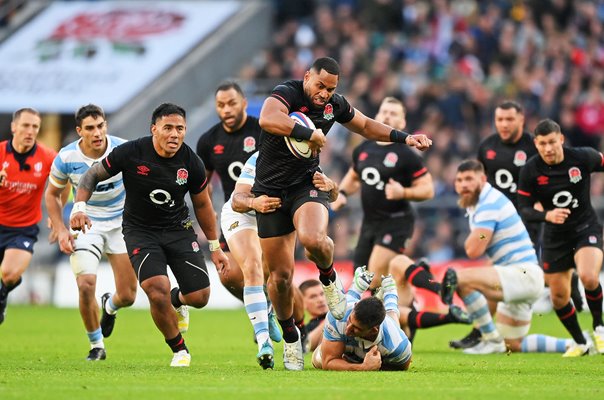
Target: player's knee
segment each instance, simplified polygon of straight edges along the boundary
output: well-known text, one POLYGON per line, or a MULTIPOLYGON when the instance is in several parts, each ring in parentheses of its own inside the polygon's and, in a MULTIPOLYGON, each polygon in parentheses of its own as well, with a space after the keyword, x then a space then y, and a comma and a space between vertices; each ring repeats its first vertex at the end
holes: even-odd
POLYGON ((2 281, 8 286, 11 287, 15 285, 19 282, 20 276, 18 272, 17 271, 13 271, 3 270, 1 276, 2 281))
POLYGON ((304 248, 313 253, 317 252, 322 251, 329 247, 331 241, 327 240, 328 238, 325 232, 319 231, 308 231, 299 233, 298 239, 304 248))
POLYGON ((293 277, 292 272, 288 270, 283 269, 281 270, 271 272, 270 278, 272 282, 279 292, 283 292, 287 290, 291 287, 293 277))
POLYGON ((90 298, 95 296, 96 285, 96 281, 95 276, 87 274, 78 276, 77 280, 77 284, 80 298, 90 298))
POLYGON ((134 290, 129 289, 125 291, 118 292, 118 296, 121 301, 121 307, 128 307, 132 305, 135 301, 136 297, 136 288, 134 288, 134 290))
POLYGON ((210 287, 200 290, 190 294, 184 296, 188 306, 189 305, 195 308, 202 308, 206 306, 209 300, 210 296, 210 287))
POLYGON ((321 346, 319 345, 314 351, 312 355, 312 364, 314 368, 318 369, 322 369, 322 361, 321 346))
POLYGON ((599 283, 599 278, 598 274, 587 271, 588 272, 581 271, 583 272, 579 272, 579 277, 584 287, 588 290, 592 290, 596 289, 599 283))

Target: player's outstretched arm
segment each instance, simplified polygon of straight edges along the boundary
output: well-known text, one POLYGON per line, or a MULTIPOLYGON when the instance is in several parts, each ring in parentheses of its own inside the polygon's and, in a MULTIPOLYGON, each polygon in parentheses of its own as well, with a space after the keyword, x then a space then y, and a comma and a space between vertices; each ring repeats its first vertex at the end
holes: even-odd
POLYGON ((70 225, 73 230, 80 230, 85 233, 87 228, 89 229, 92 225, 90 218, 86 214, 86 203, 90 198, 95 189, 97 184, 102 181, 107 179, 111 176, 100 163, 96 163, 81 177, 75 197, 72 211, 70 219, 70 225))
POLYGON ((355 115, 350 121, 344 124, 346 128, 367 138, 367 139, 386 142, 397 142, 404 143, 411 147, 414 147, 421 151, 428 149, 431 145, 433 141, 424 134, 409 134, 405 132, 396 130, 386 125, 366 116, 355 108, 355 115))
POLYGON ((207 187, 199 193, 190 195, 196 218, 201 228, 210 244, 210 250, 211 258, 219 273, 224 274, 228 273, 229 267, 229 263, 228 259, 221 249, 218 243, 218 237, 219 237, 216 219, 216 214, 213 208, 211 200, 209 196, 209 191, 207 187))

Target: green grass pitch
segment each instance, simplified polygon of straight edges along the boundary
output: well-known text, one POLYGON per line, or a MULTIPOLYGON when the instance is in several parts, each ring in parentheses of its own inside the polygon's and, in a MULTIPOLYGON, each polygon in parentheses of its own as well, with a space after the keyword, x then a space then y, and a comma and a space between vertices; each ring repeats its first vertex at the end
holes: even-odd
MULTIPOLYGON (((460 337, 469 331, 467 326, 453 325, 420 331, 416 338, 412 368, 406 372, 330 372, 313 370, 307 355, 307 366, 304 372, 283 371, 281 345, 276 345, 276 369, 264 371, 255 363, 256 346, 252 340, 252 330, 244 311, 195 310, 191 311, 191 327, 185 337, 192 356, 191 368, 170 368, 171 352, 155 327, 147 310, 120 310, 113 336, 105 340, 108 356, 106 361, 92 363, 85 360, 89 347, 77 309, 9 306, 6 322, 0 328, 0 399, 160 399, 164 400, 247 399, 403 399, 590 399, 604 398, 604 356, 583 357, 578 359, 562 359, 560 354, 523 354, 471 356, 448 349, 448 340, 460 337)), ((565 331, 554 314, 535 315, 531 331, 566 337, 565 331)), ((580 318, 583 329, 590 327, 591 319, 588 313, 581 313, 580 318)))

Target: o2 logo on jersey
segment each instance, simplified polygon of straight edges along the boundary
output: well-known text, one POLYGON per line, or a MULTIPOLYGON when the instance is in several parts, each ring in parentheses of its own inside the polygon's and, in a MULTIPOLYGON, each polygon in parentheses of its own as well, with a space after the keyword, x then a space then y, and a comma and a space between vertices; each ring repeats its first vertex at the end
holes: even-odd
POLYGON ((385 185, 381 178, 379 171, 373 167, 368 167, 363 169, 361 174, 361 178, 366 184, 371 186, 375 186, 377 190, 383 190, 385 185))
POLYGON ((159 205, 163 205, 167 204, 170 208, 175 206, 175 202, 171 197, 170 193, 162 189, 156 189, 149 193, 150 200, 154 203, 159 205))
POLYGON ((503 169, 498 169, 495 174, 495 182, 498 187, 505 190, 509 190, 511 193, 515 193, 517 189, 517 185, 514 181, 514 179, 510 171, 503 169))
POLYGON ((579 204, 577 199, 573 197, 572 193, 568 191, 560 191, 554 195, 552 199, 552 203, 558 208, 566 208, 570 206, 570 208, 578 208, 579 204))
POLYGON ((241 161, 236 161, 229 164, 228 168, 228 172, 229 176, 233 181, 237 181, 237 180, 243 169, 244 165, 241 161))

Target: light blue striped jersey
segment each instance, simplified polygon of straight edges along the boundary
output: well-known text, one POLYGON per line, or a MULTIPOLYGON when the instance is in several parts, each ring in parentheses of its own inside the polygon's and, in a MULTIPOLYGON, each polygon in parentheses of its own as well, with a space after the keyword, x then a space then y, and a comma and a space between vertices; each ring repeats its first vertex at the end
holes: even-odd
MULTIPOLYGON (((82 176, 93 164, 99 162, 116 147, 121 144, 126 142, 126 140, 113 136, 107 135, 108 146, 103 156, 97 159, 90 158, 83 154, 79 145, 81 139, 70 144, 62 148, 54 160, 51 170, 51 178, 62 181, 68 180, 71 184, 74 195, 77 187, 82 176)), ((110 220, 122 216, 125 198, 125 193, 122 178, 122 173, 118 174, 97 184, 96 188, 87 204, 87 214, 91 220, 102 221, 110 220)))
MULTIPOLYGON (((256 174, 256 163, 258 156, 259 152, 254 152, 248 159, 243 167, 239 176, 235 184, 247 184, 253 186, 255 180, 256 174)), ((232 193, 227 203, 228 207, 232 209, 232 203, 233 193, 232 193)), ((253 209, 245 214, 255 215, 255 211, 253 209)))
POLYGON ((476 206, 467 208, 470 229, 483 228, 493 232, 493 236, 486 250, 487 255, 493 264, 503 266, 525 262, 538 264, 536 253, 527 231, 513 203, 501 192, 486 183, 481 192, 476 206))
POLYGON ((327 313, 323 336, 324 340, 344 342, 345 346, 344 353, 351 359, 357 362, 362 363, 366 354, 373 346, 377 345, 382 358, 382 363, 393 365, 401 365, 405 363, 410 359, 412 354, 411 345, 406 335, 401 329, 398 321, 394 321, 388 314, 379 327, 379 332, 376 339, 373 342, 362 338, 346 336, 345 332, 347 323, 355 305, 359 299, 353 300, 347 294, 347 308, 344 317, 340 320, 336 320, 330 312, 327 313))

